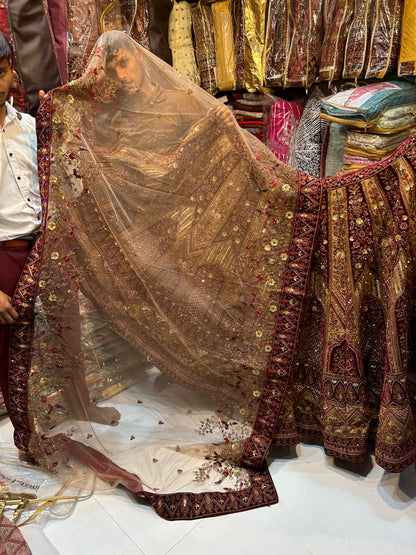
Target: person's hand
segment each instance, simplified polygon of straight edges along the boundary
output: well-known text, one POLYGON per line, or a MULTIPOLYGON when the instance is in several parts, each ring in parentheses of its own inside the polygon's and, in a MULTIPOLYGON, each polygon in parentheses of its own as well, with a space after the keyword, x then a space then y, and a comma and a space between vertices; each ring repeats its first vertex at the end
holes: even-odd
POLYGON ((12 299, 8 295, 2 291, 0 291, 0 324, 11 324, 18 318, 18 314, 11 304, 12 299))
POLYGON ((233 115, 229 109, 224 105, 220 105, 216 108, 212 108, 208 111, 208 115, 213 115, 217 117, 222 120, 222 121, 228 128, 232 128, 235 124, 235 119, 233 115))
POLYGON ((39 98, 39 102, 41 102, 45 95, 46 94, 44 90, 39 90, 39 94, 38 92, 39 98))

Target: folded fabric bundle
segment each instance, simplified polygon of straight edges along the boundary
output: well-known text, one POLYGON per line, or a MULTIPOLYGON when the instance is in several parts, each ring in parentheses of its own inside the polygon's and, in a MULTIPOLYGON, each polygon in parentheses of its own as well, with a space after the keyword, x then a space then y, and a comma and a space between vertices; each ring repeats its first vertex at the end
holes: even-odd
POLYGON ((374 161, 381 160, 386 157, 393 153, 400 144, 400 142, 396 147, 385 151, 379 150, 367 150, 354 147, 350 147, 345 143, 344 153, 354 156, 358 156, 366 159, 369 161, 374 161))
POLYGON ((321 113, 321 117, 328 120, 340 123, 351 124, 357 127, 368 128, 370 124, 374 123, 379 115, 387 109, 396 106, 416 102, 416 85, 408 82, 392 81, 376 83, 357 88, 348 89, 326 98, 322 104, 321 113))
POLYGON ((264 105, 263 101, 248 101, 244 100, 240 101, 236 100, 234 101, 233 102, 233 108, 236 110, 243 110, 247 112, 257 112, 262 111, 264 105))
POLYGON ((408 129, 416 124, 416 103, 408 103, 410 104, 405 104, 388 109, 384 112, 373 122, 371 126, 367 128, 367 132, 374 132, 382 134, 389 134, 408 129))
POLYGON ((253 112, 245 110, 234 110, 233 112, 236 117, 239 116, 249 117, 255 119, 260 119, 262 120, 264 116, 264 112, 253 112))
POLYGON ((358 166, 364 166, 369 165, 376 162, 376 160, 372 160, 366 157, 361 156, 352 154, 345 153, 343 159, 345 165, 350 166, 350 168, 345 168, 344 166, 344 169, 350 169, 355 168, 358 166))
POLYGON ((409 128, 411 129, 391 134, 366 133, 354 130, 348 131, 347 139, 345 143, 346 147, 358 149, 372 153, 389 153, 393 151, 405 141, 408 137, 416 132, 416 128, 409 128))

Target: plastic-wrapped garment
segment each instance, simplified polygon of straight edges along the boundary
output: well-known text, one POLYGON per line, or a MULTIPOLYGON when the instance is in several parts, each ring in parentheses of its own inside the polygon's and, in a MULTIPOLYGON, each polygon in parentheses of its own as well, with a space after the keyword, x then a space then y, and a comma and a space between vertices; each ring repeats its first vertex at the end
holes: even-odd
POLYGON ((416 124, 416 103, 410 103, 408 104, 400 105, 386 110, 376 118, 372 125, 367 128, 367 132, 381 133, 386 134, 395 133, 399 131, 408 129, 412 127, 416 124))
POLYGON ((323 0, 292 0, 291 7, 293 23, 292 34, 288 59, 288 65, 286 86, 301 86, 307 88, 315 81, 318 76, 321 51, 321 45, 323 37, 323 0))
POLYGON ((234 31, 233 27, 231 7, 232 0, 220 0, 212 3, 212 11, 214 27, 216 56, 216 61, 217 81, 219 90, 224 91, 235 89, 236 82, 235 65, 234 31))
POLYGON ((354 0, 327 0, 327 4, 325 12, 326 14, 326 28, 322 45, 319 75, 322 80, 331 81, 341 78, 344 61, 344 52, 350 24, 353 16, 354 6, 354 0))
POLYGON ((172 52, 172 61, 173 67, 183 75, 187 77, 196 84, 200 85, 201 80, 196 63, 195 54, 192 36, 192 20, 191 9, 188 3, 175 1, 170 15, 169 26, 169 45, 172 52))
POLYGON ((245 34, 245 88, 251 92, 262 89, 264 78, 264 53, 265 43, 267 7, 267 0, 245 0, 243 4, 244 8, 245 34))
POLYGON ((266 37, 264 84, 269 87, 284 87, 287 78, 289 50, 293 24, 291 16, 290 5, 290 0, 271 0, 269 4, 268 21, 266 37))
POLYGON ((120 0, 120 8, 122 16, 127 24, 125 29, 129 34, 133 38, 142 46, 150 50, 149 24, 150 25, 149 16, 149 0, 120 0))
POLYGON ((96 0, 97 8, 99 12, 100 28, 101 32, 112 30, 120 30, 126 32, 145 48, 150 50, 149 23, 149 12, 150 4, 149 0, 96 0))
POLYGON ((271 105, 268 125, 267 138, 267 146, 281 162, 288 163, 291 153, 296 130, 303 112, 303 108, 300 104, 279 99, 271 105))
POLYGON ((93 47, 99 35, 99 17, 96 0, 66 0, 67 8, 68 48, 68 80, 78 79, 84 70, 93 47))
POLYGON ((232 5, 232 16, 234 28, 235 58, 235 67, 236 89, 240 89, 244 88, 245 61, 244 48, 244 15, 243 6, 244 0, 233 0, 232 5))
POLYGON ((320 177, 321 155, 322 145, 324 133, 327 124, 320 116, 320 111, 322 100, 324 95, 318 87, 314 87, 308 99, 295 134, 290 160, 290 165, 295 168, 305 172, 316 177, 320 177))
POLYGON ((215 41, 214 29, 211 6, 201 1, 196 4, 191 6, 193 27, 195 39, 195 47, 197 63, 201 79, 201 87, 212 94, 218 93, 218 88, 216 74, 215 41))
POLYGON ((117 0, 109 2, 108 0, 98 0, 98 6, 100 18, 100 28, 103 33, 110 30, 123 30, 125 31, 128 26, 128 22, 127 22, 125 17, 123 17, 121 8, 120 4, 130 0, 117 0))
POLYGON ((349 126, 332 122, 331 121, 329 128, 329 134, 327 147, 325 161, 325 176, 335 176, 343 169, 343 164, 344 148, 349 126))
POLYGON ((373 11, 375 9, 376 17, 370 41, 367 68, 365 75, 365 79, 374 78, 382 78, 392 73, 396 69, 399 50, 401 28, 402 10, 403 4, 402 0, 373 0, 373 11))
POLYGON ((409 75, 416 75, 416 35, 415 31, 416 9, 416 0, 404 0, 404 10, 402 24, 402 28, 400 52, 398 73, 400 76, 409 75))
POLYGON ((328 97, 323 101, 321 109, 321 117, 328 120, 340 123, 351 124, 357 127, 368 128, 373 125, 382 112, 390 108, 397 106, 404 105, 416 102, 416 85, 405 81, 388 81, 386 82, 378 82, 360 87, 349 89, 328 97))
POLYGON ((353 130, 349 130, 345 144, 347 152, 351 153, 353 148, 358 154, 373 156, 376 159, 380 159, 390 154, 416 131, 414 127, 400 132, 388 134, 383 134, 371 133, 353 130))
MULTIPOLYGON (((23 90, 18 71, 13 73, 12 82, 10 91, 10 95, 13 100, 13 105, 22 111, 24 111, 25 107, 25 102, 23 90)), ((0 31, 7 37, 10 42, 12 46, 13 50, 16 50, 12 39, 10 35, 8 20, 7 15, 7 0, 0 0, 0 31)), ((3 401, 0 407, 4 407, 3 401)))
POLYGON ((371 5, 374 0, 369 0, 365 1, 359 0, 355 0, 354 9, 354 15, 349 30, 345 47, 345 54, 343 74, 342 75, 343 79, 358 79, 365 69, 368 36, 371 31, 370 21, 371 5))

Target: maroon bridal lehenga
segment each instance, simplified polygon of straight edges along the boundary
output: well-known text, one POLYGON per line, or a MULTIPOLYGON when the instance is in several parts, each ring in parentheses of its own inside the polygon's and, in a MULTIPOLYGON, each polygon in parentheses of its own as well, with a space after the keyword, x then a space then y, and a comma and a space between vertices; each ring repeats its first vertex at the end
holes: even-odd
POLYGON ((10 391, 16 445, 34 456, 43 466, 66 479, 75 467, 90 468, 107 484, 121 484, 151 502, 158 514, 168 519, 189 519, 227 513, 276 503, 277 496, 264 460, 271 445, 292 445, 306 438, 323 444, 327 455, 360 462, 373 448, 377 463, 390 472, 400 471, 416 460, 415 399, 415 309, 414 286, 416 138, 411 138, 389 158, 362 171, 321 181, 283 165, 261 144, 228 120, 219 102, 131 41, 146 86, 128 97, 118 95, 118 85, 106 72, 107 57, 122 33, 112 31, 101 36, 84 76, 47 95, 38 113, 40 182, 43 201, 43 232, 27 262, 15 295, 21 316, 12 333, 10 391))

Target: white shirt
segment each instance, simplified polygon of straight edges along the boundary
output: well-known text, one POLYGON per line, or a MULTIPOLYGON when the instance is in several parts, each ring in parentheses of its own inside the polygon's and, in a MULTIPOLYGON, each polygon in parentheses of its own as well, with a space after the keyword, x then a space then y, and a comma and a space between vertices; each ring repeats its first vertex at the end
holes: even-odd
POLYGON ((7 114, 3 126, 0 130, 1 139, 0 150, 0 241, 10 240, 33 233, 39 229, 41 221, 41 204, 39 190, 37 166, 37 142, 35 120, 31 115, 17 112, 11 105, 6 102, 7 114))

